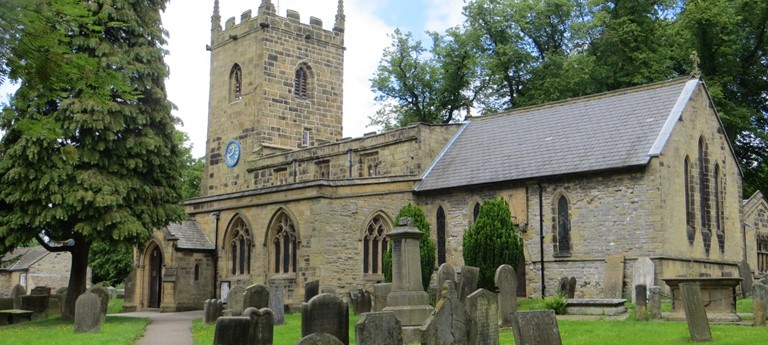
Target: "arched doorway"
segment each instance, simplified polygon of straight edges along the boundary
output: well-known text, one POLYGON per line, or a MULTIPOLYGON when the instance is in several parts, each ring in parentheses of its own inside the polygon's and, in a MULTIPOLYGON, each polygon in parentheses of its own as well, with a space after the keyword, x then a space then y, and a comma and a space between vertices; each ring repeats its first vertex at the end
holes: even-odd
POLYGON ((160 308, 162 280, 161 278, 163 261, 162 258, 162 253, 159 246, 154 246, 150 253, 149 262, 149 285, 148 289, 149 293, 149 301, 148 308, 160 308))

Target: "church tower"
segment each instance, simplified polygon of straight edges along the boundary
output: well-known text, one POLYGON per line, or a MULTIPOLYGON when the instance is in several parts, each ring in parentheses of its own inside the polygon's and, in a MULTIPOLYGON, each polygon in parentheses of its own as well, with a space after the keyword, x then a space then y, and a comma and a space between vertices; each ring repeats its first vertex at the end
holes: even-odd
POLYGON ((288 9, 286 17, 277 16, 272 0, 262 0, 255 17, 250 10, 245 11, 236 25, 234 16, 227 20, 222 30, 219 8, 219 0, 215 0, 211 28, 211 44, 207 47, 211 53, 208 128, 206 147, 206 172, 202 182, 202 195, 207 196, 246 190, 253 187, 254 173, 248 171, 248 163, 273 154, 310 147, 339 140, 342 136, 344 25, 343 0, 338 1, 336 18, 332 30, 324 30, 322 20, 311 16, 308 24, 301 23, 299 13, 288 9))

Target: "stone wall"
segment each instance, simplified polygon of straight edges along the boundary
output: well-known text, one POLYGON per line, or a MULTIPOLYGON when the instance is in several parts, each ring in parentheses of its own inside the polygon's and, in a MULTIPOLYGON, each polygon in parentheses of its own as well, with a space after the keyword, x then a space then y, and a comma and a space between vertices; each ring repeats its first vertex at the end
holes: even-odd
MULTIPOLYGON (((71 267, 71 254, 67 252, 59 252, 57 253, 49 253, 30 267, 27 280, 27 288, 29 292, 36 286, 46 286, 51 287, 53 292, 58 288, 68 286, 69 280, 69 274, 71 267)), ((87 282, 91 283, 91 269, 89 268, 87 272, 87 282)))
POLYGON ((176 311, 203 309, 204 301, 212 297, 213 281, 213 262, 209 254, 182 251, 175 254, 175 259, 174 266, 177 270, 176 280, 174 286, 175 290, 173 292, 175 308, 176 311), (199 265, 199 275, 196 281, 194 273, 195 265, 199 265))

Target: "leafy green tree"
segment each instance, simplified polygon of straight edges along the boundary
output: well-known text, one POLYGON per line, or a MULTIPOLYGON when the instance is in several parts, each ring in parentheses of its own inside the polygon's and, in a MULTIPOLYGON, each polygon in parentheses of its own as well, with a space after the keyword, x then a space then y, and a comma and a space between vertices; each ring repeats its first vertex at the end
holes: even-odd
MULTIPOLYGON (((422 275, 422 283, 425 290, 429 287, 430 279, 435 267, 436 257, 436 246, 430 235, 430 226, 426 219, 424 211, 418 206, 410 203, 400 209, 395 222, 399 224, 401 218, 407 217, 413 219, 413 226, 417 228, 424 233, 419 242, 420 254, 420 259, 422 275)), ((392 252, 390 243, 390 247, 385 254, 383 261, 383 269, 385 277, 385 281, 392 282, 392 252)))
POLYGON ((6 130, 0 154, 0 200, 8 207, 0 207, 0 238, 5 245, 14 246, 34 238, 51 252, 71 252, 72 260, 68 294, 64 303, 63 318, 73 318, 75 300, 85 289, 90 249, 94 243, 110 247, 141 242, 149 236, 152 230, 185 218, 180 204, 182 163, 178 141, 174 139, 176 119, 170 115, 172 105, 166 98, 164 83, 167 73, 162 46, 165 42, 160 17, 166 0, 142 1, 112 0, 77 1, 73 0, 41 0, 30 2, 35 11, 20 11, 20 17, 25 27, 7 40, 11 58, 6 62, 9 77, 21 85, 0 117, 0 129, 6 130))
POLYGON ((502 197, 483 201, 476 221, 466 232, 463 239, 463 257, 466 265, 478 267, 480 272, 478 287, 491 290, 495 290, 494 276, 497 268, 504 263, 516 268, 524 256, 522 240, 512 221, 508 203, 502 197))
POLYGON ((177 140, 181 146, 181 152, 183 167, 181 179, 182 179, 182 197, 184 200, 200 196, 201 190, 201 182, 205 166, 205 157, 194 158, 192 154, 192 145, 188 146, 184 145, 189 141, 188 136, 185 132, 177 131, 177 140))
POLYGON ((91 246, 90 250, 89 261, 92 272, 92 283, 96 284, 101 283, 106 286, 115 286, 123 282, 132 269, 133 261, 133 254, 132 247, 127 245, 114 245, 110 246, 102 243, 96 243, 91 246))

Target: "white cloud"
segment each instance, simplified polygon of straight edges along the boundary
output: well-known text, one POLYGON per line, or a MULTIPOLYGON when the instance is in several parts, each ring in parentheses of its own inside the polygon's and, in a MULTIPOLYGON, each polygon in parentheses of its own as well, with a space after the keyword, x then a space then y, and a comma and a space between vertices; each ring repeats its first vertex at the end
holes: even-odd
POLYGON ((462 13, 462 9, 464 5, 464 0, 425 0, 428 4, 428 9, 426 15, 426 30, 441 32, 448 28, 456 26, 462 23, 465 19, 462 13))

